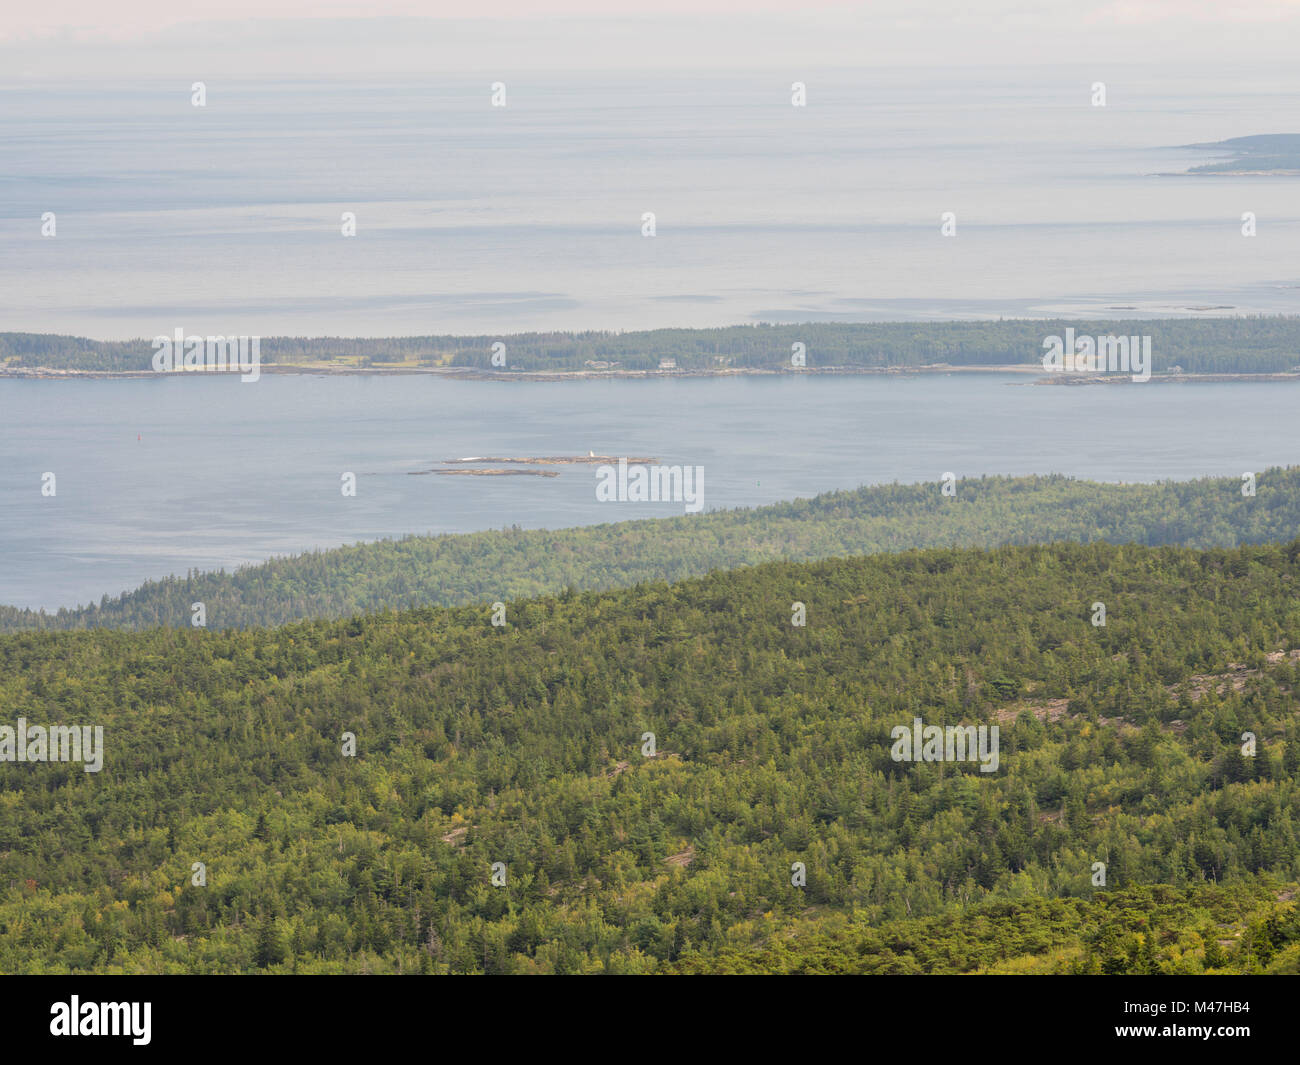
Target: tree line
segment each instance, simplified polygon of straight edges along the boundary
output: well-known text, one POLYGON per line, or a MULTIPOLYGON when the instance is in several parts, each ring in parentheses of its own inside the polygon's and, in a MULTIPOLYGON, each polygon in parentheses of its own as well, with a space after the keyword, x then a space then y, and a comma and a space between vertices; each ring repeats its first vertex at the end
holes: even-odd
POLYGON ((942 497, 937 483, 867 487, 767 506, 551 531, 514 529, 432 537, 413 536, 276 559, 230 572, 197 572, 166 578, 80 608, 45 612, 0 606, 0 632, 39 629, 190 627, 194 602, 204 603, 207 624, 214 628, 272 626, 297 620, 430 605, 454 605, 633 585, 641 581, 672 580, 776 560, 805 560, 925 547, 1073 541, 1209 547, 1290 540, 1300 528, 1300 467, 1259 472, 1255 496, 1243 496, 1239 478, 1120 485, 1086 482, 1058 475, 1020 478, 988 477, 958 481, 955 496, 942 497))
MULTIPOLYGON (((266 365, 329 364, 351 367, 458 367, 489 371, 584 371, 615 363, 620 370, 657 370, 664 359, 673 359, 680 370, 760 369, 792 370, 793 345, 801 344, 807 368, 913 368, 932 365, 977 366, 1041 363, 1044 339, 1073 327, 1082 335, 1151 336, 1153 372, 1165 372, 1176 366, 1189 373, 1272 373, 1290 371, 1300 364, 1300 316, 1250 316, 1177 319, 1001 319, 994 321, 762 324, 710 328, 612 332, 589 331, 470 336, 439 335, 395 338, 269 337, 260 340, 261 361, 266 365), (505 344, 504 365, 493 361, 494 344, 505 344)), ((111 342, 48 334, 0 333, 0 363, 12 367, 68 369, 105 372, 150 371, 154 349, 150 338, 111 342)))

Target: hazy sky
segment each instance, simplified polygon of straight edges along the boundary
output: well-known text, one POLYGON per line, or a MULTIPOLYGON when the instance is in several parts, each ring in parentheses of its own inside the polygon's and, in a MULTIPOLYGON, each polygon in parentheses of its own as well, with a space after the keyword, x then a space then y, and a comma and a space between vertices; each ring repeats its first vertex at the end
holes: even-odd
POLYGON ((0 5, 0 78, 98 76, 106 74, 179 76, 429 72, 463 70, 811 66, 951 66, 1124 63, 1135 69, 1172 62, 1250 67, 1300 56, 1300 0, 868 0, 488 0, 475 4, 428 0, 232 0, 180 3, 170 0, 46 0, 0 5))

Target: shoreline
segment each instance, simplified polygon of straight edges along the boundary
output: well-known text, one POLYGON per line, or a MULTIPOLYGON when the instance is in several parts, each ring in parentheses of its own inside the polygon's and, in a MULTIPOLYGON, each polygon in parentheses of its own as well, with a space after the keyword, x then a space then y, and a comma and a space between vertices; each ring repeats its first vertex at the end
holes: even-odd
MULTIPOLYGON (((849 366, 784 368, 745 367, 741 368, 650 370, 487 370, 469 367, 404 367, 387 369, 374 367, 324 367, 296 364, 263 364, 259 369, 260 375, 315 376, 434 376, 452 380, 556 382, 578 380, 690 379, 736 377, 861 376, 910 376, 968 374, 1017 374, 1039 378, 1029 383, 1068 386, 1164 382, 1169 383, 1257 382, 1300 381, 1300 372, 1154 374, 1145 382, 1132 382, 1128 374, 1064 374, 1047 372, 1038 364, 975 365, 930 364, 919 366, 864 367, 849 366)), ((150 370, 85 370, 41 367, 7 368, 0 368, 0 379, 25 380, 66 380, 174 378, 180 376, 239 376, 238 371, 174 371, 166 373, 150 370)))
MULTIPOLYGON (((963 365, 935 364, 920 366, 866 367, 846 366, 785 368, 739 367, 701 369, 645 370, 493 370, 474 367, 336 367, 295 364, 264 364, 259 367, 260 375, 365 376, 439 376, 451 379, 508 381, 525 379, 532 380, 677 378, 704 377, 956 373, 963 372, 999 373, 1044 373, 1041 367, 1033 364, 963 365)), ((164 372, 149 370, 85 370, 48 367, 0 368, 0 378, 52 379, 171 378, 185 376, 239 376, 238 370, 214 371, 201 369, 164 372)))

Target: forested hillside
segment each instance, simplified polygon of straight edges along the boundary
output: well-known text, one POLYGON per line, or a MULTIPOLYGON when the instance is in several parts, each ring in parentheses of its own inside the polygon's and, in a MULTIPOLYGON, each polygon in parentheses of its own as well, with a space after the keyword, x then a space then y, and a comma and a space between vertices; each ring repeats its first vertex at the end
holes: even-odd
POLYGON ((0 631, 117 627, 190 626, 192 603, 204 602, 209 628, 268 626, 309 618, 340 617, 378 609, 485 602, 579 590, 614 588, 649 580, 671 580, 775 560, 804 560, 933 546, 970 546, 1065 541, 1221 546, 1289 540, 1300 533, 1300 467, 1258 473, 1256 496, 1243 496, 1239 478, 1127 485, 1090 483, 1058 476, 961 480, 953 497, 942 496, 938 484, 870 487, 765 507, 552 531, 511 530, 438 537, 412 537, 278 559, 230 573, 198 574, 148 583, 137 590, 81 609, 45 614, 0 606, 0 631))
POLYGON ((0 762, 0 971, 249 972, 657 972, 776 968, 794 971, 1297 972, 1300 946, 1293 896, 1300 873, 1300 656, 1300 543, 1202 551, 1094 544, 909 552, 804 564, 776 563, 680 582, 509 603, 501 627, 486 607, 431 609, 295 624, 277 630, 26 633, 0 637, 0 724, 103 725, 106 754, 97 774, 76 763, 0 762), (890 732, 914 722, 1000 726, 999 763, 894 761, 890 732))
MULTIPOLYGON (((1150 336, 1154 372, 1178 365, 1186 372, 1262 373, 1288 371, 1300 364, 1300 316, 1255 316, 1177 319, 1010 319, 994 321, 873 323, 813 323, 621 332, 530 333, 513 335, 376 338, 318 338, 266 337, 259 346, 263 365, 337 364, 346 367, 451 366, 493 370, 493 344, 506 344, 505 370, 580 371, 592 369, 589 363, 612 364, 619 370, 656 370, 663 358, 672 358, 681 370, 716 370, 722 368, 791 369, 792 344, 804 344, 807 367, 914 367, 939 364, 980 366, 1041 363, 1044 339, 1073 327, 1079 335, 1150 336)), ((46 334, 0 333, 0 365, 105 371, 150 371, 153 354, 151 339, 107 342, 46 334)))
POLYGON ((1159 885, 1140 885, 1087 897, 1002 899, 967 908, 956 921, 951 914, 873 924, 836 915, 793 922, 788 932, 753 947, 728 947, 716 953, 694 952, 665 970, 672 973, 769 975, 810 974, 914 975, 919 974, 1079 975, 1232 974, 1246 972, 1295 975, 1300 972, 1300 914, 1294 903, 1296 884, 1282 886, 1266 877, 1233 886, 1204 883, 1176 888, 1159 885))

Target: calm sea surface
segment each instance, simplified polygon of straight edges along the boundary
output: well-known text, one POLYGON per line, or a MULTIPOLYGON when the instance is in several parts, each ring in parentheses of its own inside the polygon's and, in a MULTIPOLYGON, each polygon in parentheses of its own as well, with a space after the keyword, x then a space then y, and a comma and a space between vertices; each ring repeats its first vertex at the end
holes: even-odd
POLYGON ((49 85, 0 80, 0 331, 52 332, 115 339, 167 334, 376 336, 725 325, 750 322, 1075 315, 1207 313, 1188 308, 1227 307, 1238 313, 1300 311, 1300 179, 1256 177, 1156 177, 1216 158, 1177 146, 1250 134, 1300 132, 1300 67, 1229 71, 1117 68, 1107 73, 1107 107, 1090 106, 1096 65, 1051 65, 1022 70, 872 70, 805 72, 809 105, 791 107, 789 72, 565 75, 511 78, 506 108, 490 107, 490 79, 466 75, 369 82, 234 81, 212 74, 206 108, 191 107, 188 80, 49 85), (1258 237, 1240 236, 1244 211, 1257 215, 1258 237), (939 236, 942 213, 956 214, 957 236, 939 236), (40 217, 54 212, 58 236, 41 238, 40 217), (340 235, 342 212, 356 213, 357 236, 340 235), (657 236, 641 237, 643 213, 656 214, 657 236))

